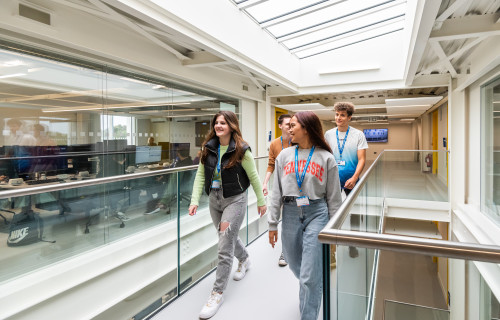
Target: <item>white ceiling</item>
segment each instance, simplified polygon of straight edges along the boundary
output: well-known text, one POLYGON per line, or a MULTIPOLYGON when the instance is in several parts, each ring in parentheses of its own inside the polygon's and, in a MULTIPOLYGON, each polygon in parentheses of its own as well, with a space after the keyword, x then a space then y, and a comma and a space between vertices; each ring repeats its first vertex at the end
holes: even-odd
POLYGON ((417 115, 428 110, 428 105, 396 106, 387 104, 385 99, 425 97, 436 99, 447 94, 449 79, 470 72, 468 58, 485 39, 500 34, 499 14, 500 0, 438 0, 434 1, 412 0, 306 0, 247 0, 243 1, 221 0, 208 1, 200 0, 183 1, 143 0, 25 0, 41 8, 48 3, 69 8, 104 19, 117 26, 139 34, 178 59, 185 68, 214 68, 230 74, 237 74, 248 79, 248 84, 269 95, 273 105, 280 106, 300 104, 302 106, 288 106, 289 110, 302 110, 307 107, 314 108, 325 119, 332 116, 331 108, 336 101, 348 100, 357 104, 359 114, 375 114, 381 117, 395 115, 417 115))

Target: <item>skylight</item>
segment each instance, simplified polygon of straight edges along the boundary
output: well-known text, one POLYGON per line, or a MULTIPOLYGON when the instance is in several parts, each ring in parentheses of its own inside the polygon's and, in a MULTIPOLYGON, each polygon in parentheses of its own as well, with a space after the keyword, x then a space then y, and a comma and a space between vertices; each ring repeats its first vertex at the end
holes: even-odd
POLYGON ((230 0, 275 38, 299 58, 305 58, 331 51, 403 30, 406 8, 406 0, 230 0))

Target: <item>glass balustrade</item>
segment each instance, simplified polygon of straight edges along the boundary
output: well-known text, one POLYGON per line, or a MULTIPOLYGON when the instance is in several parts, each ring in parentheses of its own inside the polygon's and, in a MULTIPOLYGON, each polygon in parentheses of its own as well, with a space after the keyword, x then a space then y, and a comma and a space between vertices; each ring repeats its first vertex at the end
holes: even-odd
POLYGON ((439 201, 444 202, 448 201, 447 174, 448 153, 445 151, 384 151, 379 161, 383 162, 384 194, 385 198, 422 200, 431 201, 439 201))
MULTIPOLYGON (((331 287, 336 288, 330 295, 331 303, 337 307, 332 310, 333 319, 347 319, 339 315, 349 315, 349 319, 365 319, 370 305, 370 295, 374 280, 374 275, 379 251, 372 249, 341 246, 336 246, 336 268, 332 268, 331 287)), ((383 170, 383 162, 376 162, 365 183, 354 200, 353 206, 341 225, 340 230, 356 231, 376 233, 380 231, 382 214, 384 207, 382 176, 383 170)), ((335 250, 335 246, 331 246, 330 250, 335 250)), ((356 196, 351 193, 348 197, 356 196)))
POLYGON ((337 269, 332 271, 334 276, 332 280, 331 303, 330 314, 324 319, 351 320, 363 319, 374 320, 397 320, 401 319, 418 320, 438 320, 459 319, 466 314, 468 319, 492 320, 499 318, 500 313, 499 294, 497 286, 498 280, 486 282, 479 270, 490 270, 485 273, 494 279, 499 277, 498 264, 397 251, 379 250, 356 247, 358 254, 354 256, 350 255, 352 247, 340 245, 337 248, 337 269), (456 268, 466 269, 465 278, 453 276, 456 268), (455 295, 455 301, 451 300, 451 295, 455 295), (491 288, 487 283, 494 284, 491 288))
MULTIPOLYGON (((330 291, 327 287, 330 306, 326 307, 325 319, 349 320, 364 319, 450 319, 451 312, 449 295, 452 278, 449 274, 451 264, 464 264, 470 268, 487 265, 498 273, 497 264, 443 257, 436 253, 419 254, 401 249, 397 251, 381 250, 381 245, 398 242, 392 238, 384 238, 383 240, 373 240, 368 247, 340 245, 330 247, 337 264, 330 264, 330 291)), ((447 152, 384 151, 360 182, 358 187, 346 199, 346 211, 332 222, 342 242, 347 238, 354 243, 363 239, 363 235, 375 239, 377 234, 401 237, 408 239, 434 239, 448 241, 449 206, 445 175, 439 176, 439 170, 447 168, 440 166, 434 167, 431 160, 428 167, 425 160, 447 159, 447 152)), ((486 281, 482 281, 480 289, 476 278, 470 278, 470 290, 475 289, 478 295, 477 308, 469 312, 472 319, 495 319, 499 311, 496 287, 489 288, 486 281)))
MULTIPOLYGON (((71 184, 77 184, 88 179, 100 178, 92 175, 87 176, 71 175, 59 176, 59 180, 29 186, 24 182, 19 185, 7 184, 0 185, 0 223, 0 240, 9 245, 0 247, 0 263, 2 267, 0 284, 65 260, 76 257, 91 257, 91 251, 111 245, 121 244, 120 240, 143 241, 160 239, 158 243, 148 243, 152 250, 162 250, 161 259, 153 261, 161 271, 158 275, 142 275, 148 284, 141 292, 141 303, 151 306, 138 308, 137 312, 149 312, 174 298, 215 268, 217 261, 217 249, 218 237, 209 212, 207 195, 202 195, 196 216, 187 215, 197 168, 169 173, 160 173, 136 178, 93 185, 70 188, 71 184), (20 196, 2 196, 2 193, 18 190, 28 190, 40 186, 65 186, 65 189, 20 196)), ((249 199, 246 217, 240 231, 241 238, 246 245, 267 230, 267 218, 258 216, 256 196, 251 186, 248 190, 249 199)), ((255 160, 259 174, 263 181, 267 167, 267 157, 255 160)), ((131 175, 156 171, 146 167, 134 170, 131 175)))

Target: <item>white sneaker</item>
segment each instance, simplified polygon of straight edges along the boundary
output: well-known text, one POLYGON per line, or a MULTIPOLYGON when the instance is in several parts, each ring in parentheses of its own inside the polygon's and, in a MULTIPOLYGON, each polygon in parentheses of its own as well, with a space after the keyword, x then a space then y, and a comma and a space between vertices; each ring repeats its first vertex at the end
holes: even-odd
POLYGON ((122 212, 117 212, 116 215, 117 218, 123 221, 127 221, 131 219, 122 212))
POLYGON ((151 215, 156 213, 160 211, 161 209, 159 208, 157 208, 149 212, 145 212, 144 215, 151 215))
POLYGON ((279 264, 280 267, 284 267, 288 265, 288 264, 285 259, 284 256, 284 255, 285 254, 281 253, 278 264, 279 264))
POLYGON ((208 319, 215 315, 222 304, 224 300, 222 293, 217 293, 219 292, 212 291, 211 295, 210 295, 206 304, 205 304, 200 312, 199 317, 201 319, 208 319))
POLYGON ((244 278, 246 274, 246 273, 250 267, 250 261, 248 257, 247 258, 245 261, 241 262, 239 262, 238 268, 233 277, 234 280, 238 281, 244 278))

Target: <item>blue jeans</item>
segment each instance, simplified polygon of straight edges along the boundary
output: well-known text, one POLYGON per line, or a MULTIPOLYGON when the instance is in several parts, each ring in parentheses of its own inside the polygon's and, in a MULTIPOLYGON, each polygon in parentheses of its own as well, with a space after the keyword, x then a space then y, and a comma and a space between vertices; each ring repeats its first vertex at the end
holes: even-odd
POLYGON ((321 304, 322 294, 322 278, 323 274, 322 267, 322 246, 318 239, 318 234, 322 230, 329 220, 328 209, 327 205, 324 199, 310 200, 310 205, 307 206, 297 207, 295 200, 289 202, 285 202, 283 206, 282 231, 282 242, 283 250, 286 260, 295 276, 299 279, 300 287, 299 297, 300 299, 300 311, 302 320, 317 320, 321 304))

